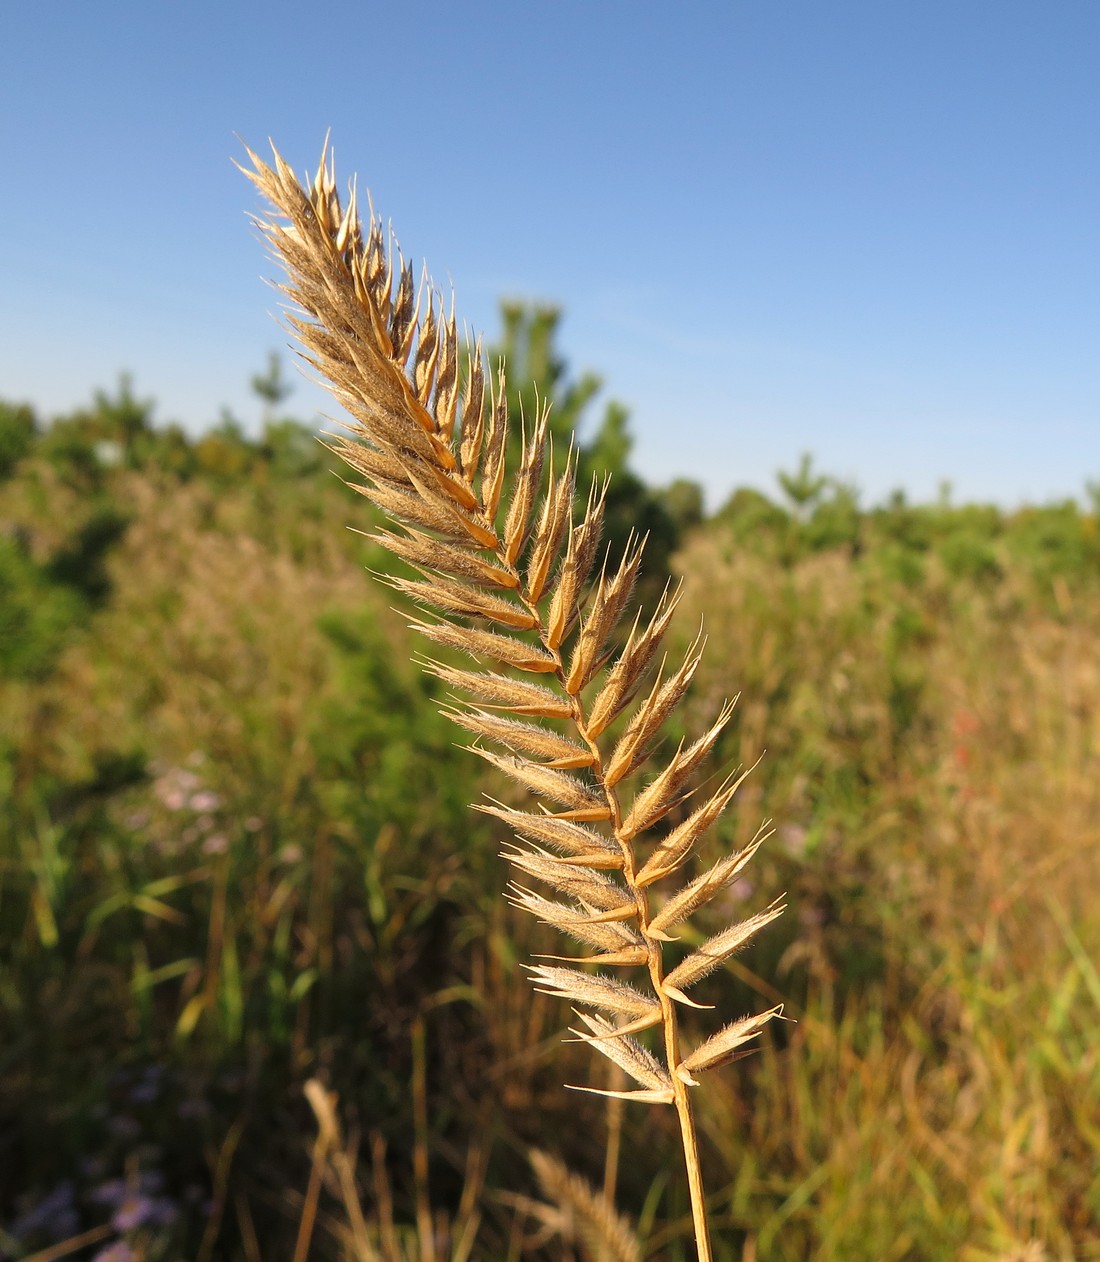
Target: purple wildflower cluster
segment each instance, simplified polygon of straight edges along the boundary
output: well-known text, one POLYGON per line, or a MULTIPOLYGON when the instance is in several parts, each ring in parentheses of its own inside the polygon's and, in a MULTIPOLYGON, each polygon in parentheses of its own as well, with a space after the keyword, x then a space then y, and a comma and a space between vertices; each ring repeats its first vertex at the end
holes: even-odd
POLYGON ((210 1209, 207 1189, 191 1181, 176 1194, 167 1192, 165 1148, 149 1139, 166 1104, 180 1119, 204 1117, 209 1107, 163 1066, 150 1064, 115 1071, 107 1083, 104 1097, 87 1115, 99 1137, 90 1141, 93 1154, 80 1161, 73 1175, 45 1191, 29 1190, 18 1200, 14 1219, 0 1226, 0 1262, 6 1262, 64 1244, 89 1231, 99 1232, 91 1262, 178 1262, 180 1240, 186 1235, 187 1225, 201 1219, 210 1209))
MULTIPOLYGON (((185 766, 153 764, 152 802, 134 807, 123 821, 130 831, 145 833, 154 851, 166 857, 192 854, 196 849, 204 856, 220 856, 229 850, 229 830, 226 825, 225 803, 222 795, 210 786, 202 773, 208 758, 200 751, 196 751, 187 758, 185 766)), ((250 817, 243 822, 247 832, 257 832, 262 826, 262 819, 250 817)))
MULTIPOLYGON (((157 847, 165 853, 179 853, 197 847, 206 855, 220 855, 228 850, 228 837, 220 825, 219 812, 222 806, 222 797, 206 785, 196 770, 205 760, 201 754, 193 754, 190 759, 191 767, 155 768, 154 794, 161 807, 172 816, 174 825, 157 847)), ((128 822, 139 824, 137 819, 128 822)))

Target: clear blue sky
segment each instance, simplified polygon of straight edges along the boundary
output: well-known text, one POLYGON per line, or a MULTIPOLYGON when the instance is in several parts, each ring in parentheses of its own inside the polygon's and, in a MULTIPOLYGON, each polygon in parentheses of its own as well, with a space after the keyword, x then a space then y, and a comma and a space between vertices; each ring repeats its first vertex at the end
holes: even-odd
MULTIPOLYGON (((636 467, 654 482, 684 475, 703 481, 715 505, 738 483, 774 487, 774 473, 811 449, 823 470, 856 482, 871 503, 897 485, 924 499, 950 478, 958 498, 1041 501, 1081 493, 1085 478, 1100 479, 1100 5, 1094 0, 783 0, 667 3, 555 0, 284 3, 41 0, 7 7, 0 23, 0 146, 6 175, 0 222, 0 397, 31 400, 47 414, 73 407, 128 369, 163 419, 203 428, 227 405, 246 418, 257 416, 247 379, 286 338, 272 320, 271 268, 244 217, 257 200, 229 159, 271 136, 298 170, 313 165, 330 127, 341 179, 357 173, 411 256, 456 290, 460 318, 492 335, 502 294, 554 301, 565 310, 561 348, 575 369, 592 368, 632 411, 636 467)), ((289 403, 305 417, 325 407, 320 391, 301 384, 289 403)))

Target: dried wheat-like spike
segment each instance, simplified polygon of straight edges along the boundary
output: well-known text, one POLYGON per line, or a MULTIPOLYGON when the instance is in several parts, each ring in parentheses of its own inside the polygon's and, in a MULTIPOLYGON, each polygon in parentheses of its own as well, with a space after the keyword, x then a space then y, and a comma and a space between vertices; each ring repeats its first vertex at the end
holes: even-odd
POLYGON ((649 694, 638 707, 612 752, 605 769, 605 782, 613 786, 641 765, 649 756, 653 739, 684 696, 701 659, 700 643, 696 641, 688 652, 682 665, 669 679, 663 680, 659 673, 649 694))
POLYGON ((699 838, 709 829, 722 813, 752 768, 737 776, 731 775, 708 800, 658 844, 637 874, 637 886, 643 888, 673 873, 685 862, 699 838))
POLYGON ((495 520, 499 507, 504 480, 505 466, 505 453, 509 419, 507 409, 505 369, 502 364, 498 370, 496 381, 491 386, 493 397, 490 410, 484 460, 480 476, 481 495, 488 517, 495 520))
POLYGON ((688 779, 709 753, 732 716, 734 705, 728 702, 710 729, 685 750, 682 746, 671 762, 636 798, 628 815, 621 827, 620 836, 629 840, 666 815, 671 807, 679 800, 688 779))
POLYGON ((550 606, 545 634, 545 642, 550 649, 557 650, 579 615, 578 605, 582 587, 594 562, 601 532, 606 497, 607 483, 601 488, 593 481, 584 515, 580 522, 569 534, 567 550, 558 575, 550 606))
POLYGON ((762 830, 750 845, 733 855, 722 857, 709 869, 670 897, 656 914, 649 919, 648 926, 651 930, 666 930, 681 922, 731 883, 756 852, 762 842, 771 833, 770 828, 762 830))
POLYGON ((762 928, 780 915, 786 908, 785 904, 778 900, 765 910, 744 921, 737 923, 711 938, 696 951, 687 957, 665 977, 663 984, 665 991, 674 995, 705 977, 725 960, 738 951, 762 928))
POLYGON ((564 817, 572 820, 593 821, 610 818, 611 809, 594 787, 562 771, 554 770, 518 757, 502 756, 478 747, 467 747, 497 767, 537 796, 551 799, 567 807, 564 817))
POLYGON ((512 590, 520 586, 516 576, 474 554, 468 554, 443 542, 411 531, 404 535, 397 535, 388 531, 381 531, 367 537, 422 572, 432 571, 447 575, 465 577, 491 588, 512 590))
POLYGON ((568 1247, 571 1257, 578 1246, 585 1262, 642 1262, 642 1246, 628 1221, 615 1212, 607 1197, 593 1189, 587 1182, 571 1172, 557 1159, 533 1149, 529 1158, 545 1197, 551 1203, 524 1202, 524 1208, 542 1224, 542 1231, 535 1244, 540 1245, 556 1236, 568 1247))
POLYGON ((611 840, 579 823, 548 814, 533 814, 495 805, 478 804, 475 809, 493 815, 507 823, 520 837, 530 841, 541 842, 558 850, 565 856, 589 858, 593 867, 606 867, 608 855, 623 858, 621 849, 611 840))
POLYGON ((603 952, 615 953, 637 946, 641 941, 640 936, 621 921, 597 917, 580 907, 575 907, 542 897, 514 884, 509 893, 510 901, 543 922, 554 926, 583 944, 596 948, 603 952))
POLYGON ((667 1069, 645 1048, 628 1036, 623 1036, 613 1024, 597 1014, 578 1012, 579 1019, 588 1027, 589 1033, 576 1030, 570 1030, 579 1038, 621 1067, 644 1088, 660 1091, 668 1090, 671 1103, 671 1080, 667 1069))
POLYGON ((650 886, 680 873, 730 802, 742 778, 729 778, 672 831, 662 828, 669 815, 702 781, 704 767, 733 711, 727 704, 707 732, 683 743, 624 808, 618 797, 623 782, 649 767, 666 721, 682 700, 700 661, 702 633, 676 669, 649 679, 679 598, 669 587, 648 619, 626 613, 643 561, 643 540, 631 538, 618 565, 596 571, 608 484, 594 478, 576 518, 576 456, 572 443, 562 468, 554 469, 545 402, 516 429, 508 409, 504 364, 488 371, 479 341, 462 347, 453 308, 426 281, 418 295, 411 270, 375 219, 361 226, 354 194, 342 205, 327 151, 314 178, 302 185, 277 152, 270 165, 249 151, 251 178, 274 209, 257 225, 286 270, 287 319, 307 361, 323 375, 351 420, 329 447, 362 479, 357 488, 386 516, 389 526, 367 536, 412 568, 413 574, 384 580, 432 616, 411 625, 435 644, 468 660, 424 663, 456 696, 447 714, 477 740, 472 750, 536 797, 532 811, 490 802, 478 808, 506 824, 521 844, 506 856, 519 871, 561 896, 556 899, 513 885, 514 903, 597 953, 566 967, 539 965, 531 969, 538 988, 619 1020, 584 1012, 580 1038, 627 1070, 640 1090, 610 1094, 647 1103, 673 1103, 680 1120, 699 1258, 712 1262, 689 1090, 692 1073, 728 1062, 777 1010, 731 1025, 685 1058, 680 1055, 678 1004, 690 1003, 683 990, 706 975, 781 912, 779 903, 715 935, 670 971, 663 955, 668 931, 710 901, 747 864, 763 837, 651 904, 650 886), (613 742, 605 735, 641 693, 644 697, 613 742), (637 972, 637 987, 591 967, 637 972), (653 1030, 653 1049, 631 1037, 653 1030), (473 664, 469 659, 501 663, 506 671, 473 664))
POLYGON ((633 913, 636 905, 631 891, 590 867, 575 865, 564 865, 544 852, 518 849, 503 852, 503 857, 526 874, 540 880, 561 893, 569 895, 603 912, 621 910, 633 913))
POLYGON ((590 749, 576 743, 543 726, 510 719, 478 709, 459 710, 453 708, 444 711, 455 723, 478 735, 494 740, 514 750, 521 750, 543 760, 543 766, 559 769, 580 769, 590 767, 596 762, 596 754, 590 749))
POLYGON ((542 599, 553 563, 557 556, 570 515, 575 494, 574 452, 571 446, 566 459, 565 471, 558 477, 553 472, 552 445, 550 450, 548 483, 546 488, 543 506, 533 540, 526 578, 529 599, 536 604, 542 599))
POLYGON ((586 732, 591 739, 597 739, 630 701, 642 682, 646 671, 662 641, 679 600, 678 592, 670 593, 667 588, 646 627, 639 635, 636 621, 626 644, 609 673, 593 703, 586 724, 586 732))
POLYGON ((607 639, 617 625, 634 588, 642 556, 644 540, 631 546, 633 541, 629 541, 618 570, 609 578, 602 574, 592 601, 590 612, 577 639, 565 687, 569 693, 576 695, 590 682, 605 660, 601 653, 607 639))
POLYGON ((549 994, 557 994, 583 1004, 628 1016, 650 1018, 655 1024, 661 1020, 661 1009, 656 999, 650 999, 626 983, 600 975, 585 974, 578 970, 543 966, 529 966, 539 990, 549 994))
POLYGON ((463 671, 431 659, 420 659, 424 668, 454 688, 472 695, 488 707, 509 710, 515 714, 537 717, 570 718, 572 711, 569 702, 543 685, 489 672, 463 671))
POLYGON ((692 1073, 701 1072, 729 1063, 740 1055, 747 1054, 740 1051, 743 1045, 759 1035, 769 1021, 782 1015, 783 1005, 779 1004, 764 1012, 748 1016, 730 1024, 708 1039, 682 1061, 675 1071, 677 1076, 688 1085, 697 1085, 691 1077, 692 1073))
MULTIPOLYGON (((335 441, 322 443, 326 448, 362 475, 377 481, 383 481, 399 487, 409 488, 413 485, 406 476, 404 464, 396 456, 362 442, 352 442, 343 436, 335 436, 335 441)), ((362 483, 346 482, 349 486, 358 491, 362 490, 362 483)))
POLYGON ((527 642, 498 634, 467 627, 459 627, 447 622, 430 624, 414 621, 409 626, 439 644, 465 651, 475 657, 489 657, 518 669, 538 673, 553 673, 557 668, 557 663, 551 655, 527 642))
POLYGON ((382 580, 420 604, 429 606, 445 614, 482 618, 518 630, 533 630, 537 625, 537 619, 527 610, 494 594, 434 575, 424 583, 386 575, 382 580))
POLYGON ((504 531, 505 543, 505 558, 510 565, 516 564, 523 550, 529 528, 529 517, 538 492, 544 457, 546 452, 549 420, 549 409, 544 407, 532 433, 524 438, 521 462, 516 476, 504 531))

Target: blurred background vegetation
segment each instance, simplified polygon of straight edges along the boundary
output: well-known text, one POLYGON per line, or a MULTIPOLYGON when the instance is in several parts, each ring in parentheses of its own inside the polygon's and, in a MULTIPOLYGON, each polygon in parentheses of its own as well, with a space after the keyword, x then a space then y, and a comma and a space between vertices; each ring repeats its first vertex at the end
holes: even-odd
MULTIPOLYGON (((552 1214, 539 1217, 529 1151, 546 1148, 600 1186, 608 1128, 624 1127, 619 1192, 652 1259, 693 1256, 673 1124, 656 1110, 617 1112, 560 1087, 604 1072, 561 1038, 569 1012, 531 990, 519 963, 555 939, 504 904, 503 835, 466 803, 507 790, 462 749, 439 710, 443 688, 409 661, 418 647, 369 569, 386 572, 392 561, 357 533, 374 520, 309 429, 286 413, 289 386, 277 356, 252 381, 262 415, 258 438, 230 415, 200 437, 161 423, 126 379, 76 413, 48 420, 19 402, 0 406, 0 1258, 264 1259, 589 1257, 552 1214)), ((701 729, 727 694, 742 693, 719 763, 759 763, 711 845, 743 843, 768 816, 778 832, 717 914, 736 915, 788 890, 790 913, 702 995, 731 1017, 782 997, 789 1018, 754 1056, 710 1080, 700 1107, 719 1258, 859 1261, 1100 1259, 1100 486, 1075 501, 1016 510, 894 497, 873 508, 806 458, 767 495, 742 488, 709 517, 694 483, 648 487, 631 471, 628 415, 614 402, 597 408, 598 378, 572 377, 555 348, 555 310, 506 305, 502 338, 517 410, 551 398, 559 441, 579 425, 585 473, 612 471, 609 543, 648 531, 647 599, 678 575, 686 588, 676 633, 685 644, 704 618, 711 642, 681 727, 701 729)))

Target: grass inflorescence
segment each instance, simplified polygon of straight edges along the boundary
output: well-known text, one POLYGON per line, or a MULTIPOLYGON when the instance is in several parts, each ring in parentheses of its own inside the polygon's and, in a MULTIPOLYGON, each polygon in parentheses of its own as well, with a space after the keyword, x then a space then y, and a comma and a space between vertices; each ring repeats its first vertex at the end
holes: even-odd
POLYGON ((600 548, 607 487, 594 480, 578 499, 572 446, 562 466, 553 465, 547 406, 518 422, 508 411, 504 364, 487 373, 479 344, 461 346, 454 312, 427 283, 421 289, 374 217, 361 225, 354 188, 342 206, 327 152, 311 182, 303 186, 276 150, 272 166, 250 151, 252 179, 276 212, 259 222, 263 235, 286 270, 290 323, 308 358, 352 419, 332 447, 361 479, 354 484, 395 525, 371 536, 411 566, 416 579, 392 578, 391 584, 427 611, 412 627, 439 648, 472 657, 477 668, 457 671, 432 658, 428 665, 457 690, 449 716, 476 739, 470 748, 535 798, 535 808, 485 807, 509 825, 516 840, 505 854, 516 870, 511 901, 586 947, 586 955, 531 967, 536 987, 581 1007, 573 1034, 633 1079, 627 1090, 588 1085, 581 1089, 606 1096, 674 1107, 679 1119, 699 1259, 712 1257, 691 1093, 705 1073, 738 1058, 782 1008, 780 1004, 727 1025, 690 1050, 683 1046, 679 1008, 701 1006, 687 993, 785 910, 779 899, 669 958, 685 921, 733 884, 767 833, 688 878, 697 846, 728 805, 741 779, 730 776, 678 823, 735 708, 726 703, 703 733, 661 753, 662 735, 703 659, 700 636, 677 665, 666 667, 661 650, 679 595, 667 593, 648 617, 628 615, 645 542, 631 539, 616 564, 600 548), (636 1038, 652 1031, 654 1051, 636 1038), (537 881, 551 896, 530 890, 527 880, 537 881))

